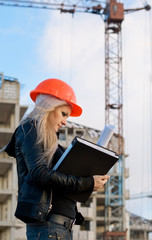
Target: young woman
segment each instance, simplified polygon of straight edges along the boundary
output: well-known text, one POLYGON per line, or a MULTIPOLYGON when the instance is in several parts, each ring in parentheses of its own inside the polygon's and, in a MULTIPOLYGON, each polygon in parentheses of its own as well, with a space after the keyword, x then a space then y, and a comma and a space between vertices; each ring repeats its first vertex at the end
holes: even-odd
POLYGON ((64 152, 64 148, 58 144, 58 131, 61 126, 66 124, 67 118, 70 116, 80 116, 82 112, 81 107, 77 105, 75 93, 71 87, 63 81, 56 79, 47 79, 40 83, 30 94, 31 98, 35 102, 35 106, 32 112, 22 120, 15 132, 10 142, 7 146, 5 150, 9 155, 15 157, 17 162, 18 186, 18 196, 17 207, 15 212, 15 216, 27 224, 27 240, 42 240, 53 239, 72 240, 72 227, 74 223, 81 224, 83 220, 83 218, 81 214, 77 212, 76 201, 68 196, 70 194, 80 194, 84 192, 88 192, 88 198, 92 191, 100 190, 106 182, 109 176, 91 176, 84 178, 64 174, 57 171, 53 171, 52 168, 64 152))

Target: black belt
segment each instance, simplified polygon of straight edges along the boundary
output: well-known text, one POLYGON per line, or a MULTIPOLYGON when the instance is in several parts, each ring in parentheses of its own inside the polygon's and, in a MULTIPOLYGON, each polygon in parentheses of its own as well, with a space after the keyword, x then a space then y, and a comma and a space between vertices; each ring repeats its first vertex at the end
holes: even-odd
POLYGON ((74 227, 75 219, 71 219, 67 217, 61 215, 55 214, 50 214, 49 219, 49 221, 53 221, 57 223, 62 225, 68 229, 72 229, 73 225, 74 227))

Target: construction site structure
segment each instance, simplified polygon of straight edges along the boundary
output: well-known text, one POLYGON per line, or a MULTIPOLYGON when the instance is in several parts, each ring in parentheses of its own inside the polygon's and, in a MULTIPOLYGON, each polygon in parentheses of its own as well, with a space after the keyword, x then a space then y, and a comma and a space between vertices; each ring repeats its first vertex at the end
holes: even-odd
MULTIPOLYGON (((106 188, 103 188, 102 191, 96 193, 94 192, 87 202, 83 204, 78 203, 78 209, 86 219, 82 226, 74 226, 74 233, 73 240, 106 240, 104 239, 113 240, 117 240, 121 239, 126 240, 149 240, 148 232, 152 232, 152 226, 151 221, 136 216, 125 211, 124 215, 126 224, 124 232, 119 232, 105 231, 105 226, 106 220, 105 215, 106 207, 105 209, 106 188)), ((26 240, 25 230, 25 224, 15 218, 14 214, 16 206, 17 188, 17 182, 16 163, 15 159, 10 157, 3 151, 0 155, 0 240, 26 240)), ((7 77, 0 73, 0 148, 4 147, 9 141, 20 120, 27 109, 27 106, 19 106, 20 84, 17 79, 11 77, 7 77)), ((102 131, 86 127, 86 126, 70 122, 67 122, 67 125, 60 129, 59 142, 62 146, 67 147, 71 142, 75 136, 78 136, 86 139, 92 142, 96 143, 102 131)), ((125 199, 129 199, 129 191, 125 190, 123 194, 125 199)), ((124 168, 125 178, 129 177, 129 169, 124 168)), ((114 167, 111 171, 111 176, 115 175, 119 175, 114 167)), ((116 133, 111 140, 111 145, 113 145, 117 139, 116 133)))
POLYGON ((110 179, 106 187, 105 210, 105 225, 104 240, 114 239, 115 235, 119 239, 126 240, 126 234, 125 211, 125 166, 124 150, 123 127, 123 90, 122 67, 122 42, 121 25, 124 18, 124 13, 123 4, 118 2, 114 0, 111 0, 107 5, 105 11, 105 124, 111 124, 115 126, 115 132, 116 136, 114 144, 109 144, 109 148, 115 151, 119 156, 119 161, 115 167, 113 174, 112 173, 110 179))
MULTIPOLYGON (((126 231, 125 230, 126 225, 125 220, 125 172, 125 156, 124 147, 123 124, 123 91, 122 68, 122 43, 121 30, 122 22, 124 19, 124 13, 129 12, 138 11, 143 9, 150 10, 150 6, 146 4, 143 8, 129 9, 124 9, 124 5, 121 1, 115 0, 98 1, 94 0, 83 1, 83 0, 78 1, 74 1, 66 0, 64 2, 59 0, 55 2, 51 0, 36 1, 30 0, 27 1, 23 0, 18 1, 14 0, 0 0, 1 5, 24 7, 42 8, 54 10, 60 10, 61 13, 69 13, 73 14, 76 12, 81 12, 95 14, 99 15, 104 16, 105 28, 105 124, 111 124, 115 126, 117 138, 116 137, 114 145, 109 145, 109 148, 113 150, 119 154, 119 162, 116 166, 114 171, 111 175, 110 180, 106 186, 105 209, 105 228, 104 239, 107 240, 109 239, 109 232, 118 232, 122 232, 122 239, 120 235, 119 238, 121 240, 125 239, 123 235, 126 231), (107 239, 106 236, 106 231, 107 233, 107 239)), ((111 239, 114 238, 114 234, 112 233, 111 239)))
MULTIPOLYGON (((110 124, 114 125, 116 130, 115 138, 116 139, 109 144, 109 148, 115 151, 119 154, 119 162, 110 173, 111 177, 106 186, 104 197, 99 200, 104 203, 104 233, 101 237, 105 240, 115 240, 113 239, 123 240, 127 238, 127 233, 126 228, 127 224, 126 220, 125 203, 125 179, 126 175, 125 168, 125 155, 124 148, 123 125, 123 91, 122 68, 122 50, 121 27, 125 12, 142 10, 143 9, 150 10, 149 4, 142 8, 124 10, 124 6, 120 1, 114 0, 106 0, 104 8, 102 5, 104 1, 78 1, 81 6, 78 6, 77 1, 64 1, 64 5, 60 0, 55 2, 50 0, 44 1, 26 1, 6 0, 8 1, 0 0, 0 4, 6 5, 28 7, 36 7, 61 10, 61 13, 66 12, 74 14, 76 11, 97 14, 104 16, 105 28, 105 124, 110 124)), ((101 224, 97 224, 99 229, 101 224)), ((96 239, 100 239, 98 235, 96 239)))
MULTIPOLYGON (((16 227, 20 227, 21 226, 20 222, 16 220, 14 216, 14 212, 16 204, 17 185, 16 164, 15 159, 9 157, 4 151, 0 155, 0 240, 14 240, 15 231, 16 227)), ((17 79, 10 77, 5 76, 0 72, 0 149, 4 147, 10 140, 15 128, 18 126, 20 120, 24 114, 27 108, 26 106, 20 106, 19 100, 20 98, 20 85, 17 79)))
POLYGON ((104 238, 105 240, 114 239, 126 239, 125 206, 125 157, 123 129, 123 87, 122 64, 122 23, 124 19, 124 12, 138 11, 143 9, 150 10, 150 6, 145 6, 144 8, 132 9, 124 9, 124 5, 120 1, 112 0, 107 0, 107 4, 104 12, 105 18, 105 123, 115 125, 115 130, 116 138, 114 144, 110 145, 109 143, 109 148, 113 150, 118 153, 119 157, 119 161, 115 170, 115 174, 111 174, 110 180, 106 186, 105 216, 105 229, 104 238))

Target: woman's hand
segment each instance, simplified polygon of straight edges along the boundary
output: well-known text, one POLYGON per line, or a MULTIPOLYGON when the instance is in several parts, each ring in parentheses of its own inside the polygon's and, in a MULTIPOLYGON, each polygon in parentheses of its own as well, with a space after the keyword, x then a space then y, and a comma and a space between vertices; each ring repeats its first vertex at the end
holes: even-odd
POLYGON ((93 176, 94 180, 94 189, 92 190, 96 191, 100 190, 104 185, 110 177, 109 175, 102 175, 104 176, 100 175, 95 175, 93 176))

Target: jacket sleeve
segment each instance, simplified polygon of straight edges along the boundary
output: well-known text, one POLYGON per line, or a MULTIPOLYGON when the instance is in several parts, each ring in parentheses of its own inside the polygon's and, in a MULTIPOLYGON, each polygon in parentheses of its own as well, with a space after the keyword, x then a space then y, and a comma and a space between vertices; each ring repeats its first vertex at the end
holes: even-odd
POLYGON ((40 187, 47 190, 51 188, 65 193, 76 193, 87 192, 87 191, 91 192, 93 191, 94 181, 92 176, 84 178, 78 177, 76 177, 72 175, 68 175, 61 173, 57 171, 50 170, 47 165, 46 160, 44 159, 40 161, 40 155, 42 154, 43 150, 42 146, 40 144, 36 144, 37 134, 35 126, 30 124, 24 124, 26 125, 21 125, 16 132, 16 151, 19 151, 22 156, 23 160, 24 160, 32 181, 33 182, 40 187))

